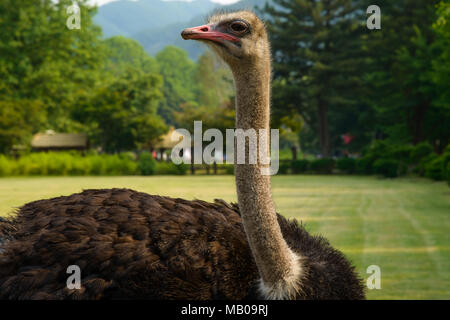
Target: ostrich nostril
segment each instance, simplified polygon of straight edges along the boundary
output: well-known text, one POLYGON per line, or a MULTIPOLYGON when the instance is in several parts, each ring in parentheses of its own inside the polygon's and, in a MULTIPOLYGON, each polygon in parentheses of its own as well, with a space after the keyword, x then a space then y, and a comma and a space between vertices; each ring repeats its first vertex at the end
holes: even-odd
POLYGON ((209 30, 209 28, 208 27, 204 27, 200 30, 203 32, 208 32, 209 30))

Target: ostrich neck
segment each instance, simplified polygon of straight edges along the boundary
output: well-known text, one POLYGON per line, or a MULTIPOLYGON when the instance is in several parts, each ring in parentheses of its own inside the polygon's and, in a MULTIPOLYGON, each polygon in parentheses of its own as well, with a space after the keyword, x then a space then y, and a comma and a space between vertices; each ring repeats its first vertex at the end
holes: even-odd
MULTIPOLYGON (((269 175, 261 175, 261 169, 265 166, 259 162, 255 164, 235 164, 235 172, 238 201, 245 231, 262 280, 262 287, 280 291, 289 290, 290 283, 298 274, 298 260, 296 255, 291 251, 282 235, 273 202, 269 175)), ((264 63, 256 63, 250 69, 233 71, 235 80, 236 92, 236 129, 255 129, 258 134, 259 129, 267 129, 267 134, 270 135, 270 61, 269 56, 264 63)), ((275 298, 285 298, 283 295, 271 295, 275 298)), ((246 150, 246 160, 248 155, 246 150)))

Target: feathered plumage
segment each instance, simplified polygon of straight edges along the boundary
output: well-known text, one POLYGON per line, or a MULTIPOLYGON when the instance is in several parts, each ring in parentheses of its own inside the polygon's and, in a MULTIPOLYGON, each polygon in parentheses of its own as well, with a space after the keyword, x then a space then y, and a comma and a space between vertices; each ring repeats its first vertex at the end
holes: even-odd
MULTIPOLYGON (((70 196, 32 202, 22 207, 13 221, 1 221, 0 226, 1 233, 11 239, 0 247, 0 299, 230 299, 259 298, 256 287, 259 274, 246 239, 237 206, 218 200, 212 203, 197 200, 191 201, 151 195, 126 189, 110 189, 106 190, 89 190, 70 196), (77 265, 81 268, 82 288, 69 290, 66 286, 68 275, 66 271, 69 265, 77 265)), ((302 285, 300 298, 324 299, 361 298, 362 286, 351 266, 339 251, 333 249, 325 239, 311 236, 295 221, 289 221, 278 214, 278 219, 284 237, 292 249, 302 253, 307 275, 302 285)))

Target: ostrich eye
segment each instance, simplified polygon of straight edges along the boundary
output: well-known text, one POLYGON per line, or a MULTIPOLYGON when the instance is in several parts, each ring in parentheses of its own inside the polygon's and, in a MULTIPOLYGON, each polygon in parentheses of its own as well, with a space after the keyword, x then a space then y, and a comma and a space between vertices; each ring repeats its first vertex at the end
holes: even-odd
POLYGON ((235 21, 231 23, 230 26, 231 31, 232 31, 237 34, 241 34, 245 33, 248 29, 248 27, 246 23, 242 21, 235 21))

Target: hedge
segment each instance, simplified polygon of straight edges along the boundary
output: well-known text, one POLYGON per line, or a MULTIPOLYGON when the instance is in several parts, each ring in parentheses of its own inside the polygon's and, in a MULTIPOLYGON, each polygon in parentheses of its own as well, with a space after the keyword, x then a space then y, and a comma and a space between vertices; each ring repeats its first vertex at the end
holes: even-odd
POLYGON ((315 173, 324 174, 331 174, 335 166, 335 162, 333 159, 327 158, 323 158, 321 159, 313 160, 311 161, 309 166, 311 171, 315 173))
POLYGON ((353 158, 340 158, 342 159, 338 159, 336 164, 338 169, 342 172, 349 174, 351 174, 355 173, 356 170, 357 160, 353 158))
POLYGON ((397 177, 399 172, 399 161, 394 159, 379 159, 374 162, 373 169, 375 174, 381 175, 385 177, 392 178, 397 177))
POLYGON ((132 175, 171 174, 178 175, 187 173, 187 165, 176 165, 172 163, 157 163, 150 153, 143 153, 136 160, 133 154, 129 153, 110 155, 102 154, 104 155, 93 154, 83 155, 79 153, 67 152, 51 152, 47 153, 32 153, 21 157, 17 160, 0 155, 0 176, 69 176, 82 176, 91 175, 95 176, 104 175, 132 175))
POLYGON ((307 160, 294 160, 292 161, 290 166, 293 174, 305 173, 308 169, 309 165, 309 161, 307 160))

